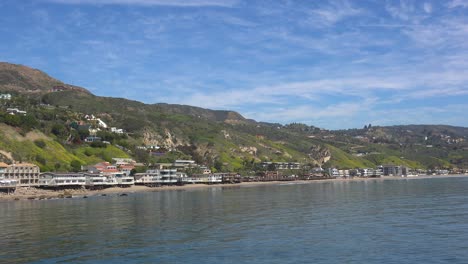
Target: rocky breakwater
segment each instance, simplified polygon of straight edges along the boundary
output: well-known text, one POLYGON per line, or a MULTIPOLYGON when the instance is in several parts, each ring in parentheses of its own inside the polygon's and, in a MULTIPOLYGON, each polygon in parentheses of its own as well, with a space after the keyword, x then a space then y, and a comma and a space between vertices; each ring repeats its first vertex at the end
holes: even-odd
POLYGON ((75 189, 55 190, 51 190, 41 189, 33 187, 18 187, 14 192, 8 193, 0 193, 0 199, 11 200, 38 200, 58 198, 71 198, 74 196, 82 196, 87 194, 87 190, 83 188, 81 189, 75 189))

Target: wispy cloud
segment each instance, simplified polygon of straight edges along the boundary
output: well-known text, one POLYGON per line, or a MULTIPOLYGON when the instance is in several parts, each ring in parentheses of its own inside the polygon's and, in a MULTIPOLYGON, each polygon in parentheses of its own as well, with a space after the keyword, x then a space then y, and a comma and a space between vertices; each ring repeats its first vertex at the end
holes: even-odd
POLYGON ((409 2, 405 0, 403 0, 398 2, 398 4, 394 4, 389 2, 387 2, 386 9, 391 16, 404 20, 409 20, 410 16, 414 9, 413 5, 409 2))
POLYGON ((206 6, 210 6, 231 7, 237 4, 238 0, 98 0, 100 1, 92 0, 44 0, 44 1, 56 3, 61 4, 70 4, 77 5, 75 4, 109 5, 130 5, 153 6, 170 6, 189 7, 206 6))
POLYGON ((458 7, 467 8, 468 6, 468 0, 451 0, 453 1, 449 1, 447 5, 450 8, 454 8, 458 7))
POLYGON ((0 16, 0 52, 2 59, 38 67, 63 81, 90 88, 99 95, 122 96, 148 103, 163 102, 180 103, 218 109, 233 109, 254 119, 285 123, 299 121, 331 128, 355 127, 372 120, 382 123, 415 123, 421 120, 430 120, 429 110, 448 109, 438 113, 434 120, 452 119, 460 124, 466 120, 459 110, 445 106, 460 104, 468 98, 468 19, 464 14, 468 1, 455 0, 442 3, 438 1, 386 0, 383 5, 375 1, 333 0, 316 1, 174 0, 25 0, 21 1, 1 1, 0 16), (415 108, 415 112, 405 115, 405 111, 415 108))
POLYGON ((423 5, 423 8, 426 13, 432 13, 432 4, 427 2, 426 1, 423 5))
POLYGON ((417 26, 428 23, 426 21, 431 15, 433 9, 431 3, 427 2, 421 3, 407 0, 391 1, 386 2, 385 8, 388 14, 395 20, 399 22, 403 22, 403 25, 408 26, 417 26))
POLYGON ((332 1, 325 5, 317 8, 313 8, 308 11, 309 16, 306 21, 308 25, 313 26, 317 26, 321 27, 326 26, 326 27, 331 26, 338 22, 347 18, 359 15, 365 12, 363 9, 354 7, 349 1, 345 0, 341 0, 339 1, 332 1))
POLYGON ((468 30, 467 19, 462 17, 457 17, 453 18, 445 18, 441 19, 435 23, 425 24, 427 25, 409 26, 402 29, 402 32, 412 39, 416 43, 431 47, 439 46, 443 48, 467 47, 466 40, 468 37, 468 30))

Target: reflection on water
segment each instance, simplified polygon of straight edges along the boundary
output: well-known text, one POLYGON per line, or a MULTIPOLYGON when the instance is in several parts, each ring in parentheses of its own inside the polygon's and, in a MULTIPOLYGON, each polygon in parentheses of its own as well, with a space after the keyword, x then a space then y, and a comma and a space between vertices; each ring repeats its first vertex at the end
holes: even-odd
POLYGON ((39 263, 62 262, 87 263, 317 263, 468 263, 468 178, 447 178, 391 181, 327 182, 308 184, 275 185, 248 187, 218 187, 204 190, 178 191, 132 194, 126 197, 91 197, 87 199, 71 199, 48 201, 20 201, 0 203, 0 263, 32 262, 39 263))

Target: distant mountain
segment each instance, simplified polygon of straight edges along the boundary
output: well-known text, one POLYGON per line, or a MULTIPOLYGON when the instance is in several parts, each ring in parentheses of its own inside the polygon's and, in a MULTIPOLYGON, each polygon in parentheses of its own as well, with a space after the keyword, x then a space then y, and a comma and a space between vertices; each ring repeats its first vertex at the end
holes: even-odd
POLYGON ((12 64, 4 62, 0 62, 0 91, 12 91, 24 93, 45 93, 50 91, 55 88, 58 89, 78 90, 84 92, 88 92, 86 89, 71 85, 65 84, 62 82, 51 77, 42 71, 25 66, 16 64, 12 64))
POLYGON ((169 113, 175 114, 179 114, 188 115, 205 119, 216 121, 235 123, 244 122, 248 122, 248 120, 238 113, 233 111, 216 110, 212 110, 196 107, 185 105, 180 105, 160 103, 159 102, 158 106, 165 111, 169 113))
POLYGON ((468 168, 468 128, 439 125, 418 125, 379 127, 367 126, 361 129, 331 131, 296 123, 286 125, 266 123, 247 119, 235 111, 211 110, 192 106, 160 103, 148 104, 122 98, 102 97, 94 95, 86 89, 66 84, 49 76, 44 72, 24 66, 5 63, 0 63, 0 91, 10 91, 16 96, 10 101, 3 101, 0 107, 0 121, 5 129, 0 130, 0 158, 6 161, 19 158, 37 163, 44 169, 69 168, 69 162, 75 158, 83 164, 110 159, 112 155, 133 157, 142 162, 168 162, 177 158, 193 159, 198 163, 218 170, 239 171, 251 171, 259 161, 298 162, 315 166, 346 168, 373 167, 383 164, 400 164, 415 168, 447 168, 451 167, 468 168), (82 141, 89 134, 88 129, 98 128, 98 121, 86 119, 85 115, 92 115, 108 125, 107 130, 102 127, 98 135, 112 144, 106 147, 101 145, 92 147, 82 141), (28 112, 27 116, 13 118, 5 113, 8 107, 16 107, 28 112), (107 131, 111 127, 124 129, 129 136, 120 136, 107 131), (159 150, 153 150, 153 156, 143 148, 157 145, 159 150), (38 134, 46 143, 46 150, 43 143, 35 144, 38 134), (50 153, 62 153, 57 156, 50 153))
POLYGON ((445 135, 451 138, 464 137, 468 137, 468 128, 464 127, 460 127, 444 125, 406 125, 404 126, 393 126, 385 127, 385 130, 392 134, 396 136, 405 134, 409 135, 429 137, 445 135))

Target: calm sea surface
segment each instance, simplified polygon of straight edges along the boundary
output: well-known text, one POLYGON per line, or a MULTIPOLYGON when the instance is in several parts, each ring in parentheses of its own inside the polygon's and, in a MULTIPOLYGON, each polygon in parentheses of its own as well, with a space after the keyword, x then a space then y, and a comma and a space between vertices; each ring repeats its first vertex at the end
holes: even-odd
POLYGON ((216 187, 202 190, 161 192, 132 194, 126 197, 91 197, 87 199, 67 199, 47 201, 22 201, 0 202, 0 263, 251 263, 468 263, 468 177, 454 178, 393 180, 352 182, 325 182, 309 184, 289 184, 248 187, 216 187))

